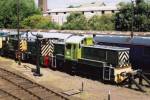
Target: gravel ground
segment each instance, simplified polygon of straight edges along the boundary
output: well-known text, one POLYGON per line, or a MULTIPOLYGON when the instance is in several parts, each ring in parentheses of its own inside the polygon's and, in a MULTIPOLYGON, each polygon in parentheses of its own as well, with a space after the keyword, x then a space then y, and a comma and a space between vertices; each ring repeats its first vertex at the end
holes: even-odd
POLYGON ((101 82, 85 78, 77 76, 72 76, 68 74, 62 72, 56 71, 46 68, 41 68, 41 73, 44 75, 41 77, 35 77, 31 71, 31 68, 35 68, 35 65, 28 64, 23 62, 21 66, 18 66, 16 62, 13 60, 8 59, 0 57, 0 65, 5 66, 11 69, 11 68, 17 70, 21 73, 25 75, 35 81, 49 88, 53 88, 57 90, 55 91, 63 92, 68 90, 75 89, 76 90, 81 89, 82 83, 83 81, 84 85, 84 90, 82 93, 71 96, 79 99, 88 100, 107 100, 108 94, 110 90, 110 92, 111 100, 150 100, 150 88, 146 88, 147 92, 145 93, 144 93, 134 90, 118 86, 109 84, 105 84, 101 82))

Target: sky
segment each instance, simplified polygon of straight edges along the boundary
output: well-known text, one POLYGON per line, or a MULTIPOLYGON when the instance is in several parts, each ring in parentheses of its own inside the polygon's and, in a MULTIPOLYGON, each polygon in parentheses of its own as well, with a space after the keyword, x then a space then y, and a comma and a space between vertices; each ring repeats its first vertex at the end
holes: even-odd
MULTIPOLYGON (((130 0, 47 0, 48 2, 48 9, 57 8, 65 8, 69 6, 70 5, 79 5, 83 3, 89 3, 97 1, 104 2, 107 4, 107 3, 111 3, 114 4, 122 1, 126 2, 127 1, 132 1, 130 0)), ((36 0, 36 4, 38 1, 39 0, 36 0)))

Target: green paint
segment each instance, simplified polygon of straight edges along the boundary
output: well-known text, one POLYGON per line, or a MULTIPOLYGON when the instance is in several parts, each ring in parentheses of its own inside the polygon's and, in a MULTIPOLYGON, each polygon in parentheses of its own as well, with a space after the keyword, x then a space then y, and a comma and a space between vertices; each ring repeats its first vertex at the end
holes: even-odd
POLYGON ((81 58, 82 51, 82 47, 81 44, 86 46, 91 45, 93 45, 93 38, 91 37, 86 37, 85 39, 77 43, 66 43, 65 50, 65 59, 69 60, 73 60, 76 61, 81 58))

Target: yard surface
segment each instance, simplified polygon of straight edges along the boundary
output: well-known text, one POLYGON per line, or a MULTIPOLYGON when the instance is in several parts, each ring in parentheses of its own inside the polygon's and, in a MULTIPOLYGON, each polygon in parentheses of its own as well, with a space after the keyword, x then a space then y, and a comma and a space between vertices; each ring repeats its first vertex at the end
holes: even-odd
POLYGON ((144 93, 131 89, 110 84, 105 84, 101 82, 94 80, 89 79, 78 76, 72 76, 63 72, 57 71, 52 70, 48 68, 41 68, 41 73, 44 75, 41 77, 35 77, 31 71, 31 68, 35 68, 35 65, 24 63, 21 64, 21 66, 17 66, 19 65, 13 60, 0 57, 0 65, 7 68, 11 70, 15 70, 29 78, 49 88, 53 88, 57 91, 61 93, 72 89, 77 90, 81 89, 82 85, 82 81, 84 86, 84 90, 82 93, 71 96, 74 98, 74 97, 79 99, 88 100, 107 100, 109 91, 110 91, 111 100, 150 100, 150 88, 146 88, 147 93, 144 93))

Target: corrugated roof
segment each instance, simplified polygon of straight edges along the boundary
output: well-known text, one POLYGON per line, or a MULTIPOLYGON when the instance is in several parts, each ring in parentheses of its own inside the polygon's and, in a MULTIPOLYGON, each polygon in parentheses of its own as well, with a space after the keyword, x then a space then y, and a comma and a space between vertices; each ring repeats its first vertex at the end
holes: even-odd
POLYGON ((82 36, 78 35, 74 35, 76 36, 72 36, 66 40, 66 43, 75 43, 75 44, 79 43, 87 37, 91 37, 88 35, 80 35, 82 36))
POLYGON ((109 10, 118 10, 116 6, 103 6, 99 7, 88 7, 74 8, 66 8, 56 9, 52 9, 46 12, 49 12, 47 13, 58 12, 74 12, 87 11, 96 11, 109 10))
MULTIPOLYGON (((47 39, 45 38, 49 39, 47 38, 52 39, 53 38, 58 39, 65 40, 73 34, 70 34, 59 33, 45 32, 32 32, 32 34, 31 33, 30 31, 28 34, 28 39, 31 40, 35 40, 36 38, 37 37, 32 35, 33 33, 35 35, 39 34, 43 36, 42 40, 43 39, 47 39)), ((25 33, 25 34, 20 37, 22 38, 26 38, 27 37, 27 33, 25 33)))
MULTIPOLYGON (((52 33, 46 33, 42 34, 43 36, 43 38, 52 38, 63 39, 64 40, 71 36, 73 34, 69 34, 59 33, 54 33, 50 32, 52 33)), ((41 33, 40 32, 40 34, 41 34, 41 33)))

